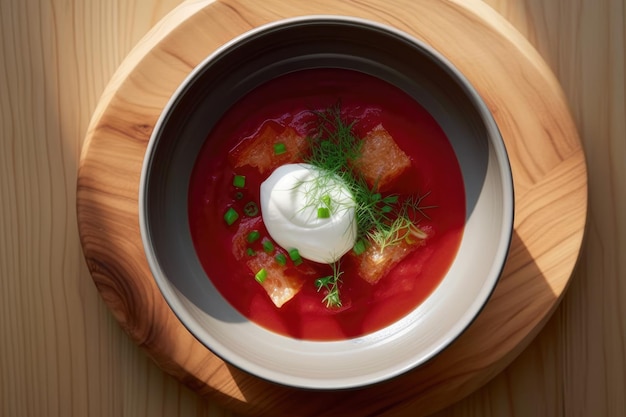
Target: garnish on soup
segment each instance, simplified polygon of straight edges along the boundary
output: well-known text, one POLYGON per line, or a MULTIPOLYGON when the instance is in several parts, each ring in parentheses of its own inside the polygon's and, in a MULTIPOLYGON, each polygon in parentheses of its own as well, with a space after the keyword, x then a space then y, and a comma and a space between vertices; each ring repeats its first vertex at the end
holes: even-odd
POLYGON ((459 166, 444 133, 423 108, 395 87, 369 76, 351 70, 304 70, 263 84, 235 105, 213 130, 194 168, 190 189, 190 224, 198 256, 218 290, 245 316, 277 332, 307 339, 332 339, 351 337, 374 331, 406 314, 424 299, 443 277, 458 247, 464 223, 465 203, 459 166))
MULTIPOLYGON (((289 254, 292 261, 297 264, 304 260, 330 265, 332 272, 309 283, 324 293, 323 301, 328 308, 341 307, 341 258, 352 249, 352 256, 357 258, 359 276, 374 285, 396 264, 400 262, 427 239, 428 233, 418 225, 425 210, 433 207, 420 205, 425 196, 413 195, 403 196, 381 193, 410 167, 411 161, 381 124, 377 125, 362 138, 357 137, 351 127, 357 120, 343 120, 340 106, 336 105, 322 112, 314 112, 316 119, 311 135, 304 140, 287 126, 280 134, 276 129, 266 127, 252 140, 241 145, 233 151, 235 168, 250 165, 263 174, 274 167, 273 171, 260 187, 261 219, 268 233, 267 242, 273 242, 289 254)), ((276 259, 247 247, 247 255, 258 258, 247 262, 251 272, 278 308, 298 294, 305 281, 286 278, 287 264, 277 265, 276 259)), ((235 175, 234 185, 243 184, 242 175, 235 175)), ((234 224, 227 217, 234 210, 230 206, 226 211, 227 225, 234 224)), ((258 239, 258 231, 254 230, 256 238, 246 240, 251 244, 258 239)), ((234 252, 242 253, 237 245, 234 252)), ((238 229, 238 238, 243 233, 238 229)), ((287 259, 283 253, 280 259, 287 259)))

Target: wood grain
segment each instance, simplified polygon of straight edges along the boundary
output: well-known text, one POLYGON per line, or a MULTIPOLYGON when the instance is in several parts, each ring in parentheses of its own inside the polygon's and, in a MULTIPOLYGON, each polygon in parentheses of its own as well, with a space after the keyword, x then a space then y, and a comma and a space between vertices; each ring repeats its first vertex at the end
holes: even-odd
POLYGON ((223 396, 234 410, 256 415, 265 413, 311 415, 342 415, 355 410, 365 414, 422 415, 439 410, 477 389, 510 362, 544 324, 565 290, 579 252, 586 216, 586 169, 580 142, 559 86, 547 66, 525 40, 482 2, 462 6, 453 2, 396 2, 381 11, 379 2, 343 3, 340 9, 335 2, 297 3, 285 1, 259 2, 226 0, 211 3, 186 19, 148 49, 138 47, 121 66, 112 86, 105 88, 106 105, 98 107, 87 133, 78 179, 78 220, 84 252, 95 282, 106 303, 127 333, 166 371, 204 395, 223 396), (492 110, 509 150, 516 191, 516 222, 511 254, 501 282, 481 316, 457 342, 428 364, 395 380, 347 393, 329 392, 310 392, 275 386, 229 366, 209 352, 178 323, 157 289, 143 255, 137 215, 137 196, 142 162, 151 130, 168 99, 192 68, 224 42, 252 28, 277 19, 306 14, 334 13, 351 14, 395 25, 426 41, 449 58, 472 82, 492 110))
MULTIPOLYGON (((235 416, 233 412, 215 404, 221 397, 201 398, 159 370, 119 327, 94 286, 81 254, 75 215, 75 187, 79 154, 91 115, 108 102, 101 93, 128 52, 156 22, 179 3, 172 0, 120 0, 47 2, 9 0, 0 2, 0 302, 0 416, 235 416)), ((578 127, 587 158, 589 181, 589 215, 586 241, 570 287, 554 316, 519 358, 484 387, 436 416, 625 416, 626 352, 625 342, 626 268, 623 258, 626 240, 626 145, 624 69, 625 56, 624 5, 621 0, 485 0, 531 41, 557 76, 578 127)), ((171 28, 162 25, 148 39, 156 40, 171 28)), ((199 7, 199 2, 186 3, 187 10, 199 7)), ((559 259, 545 259, 546 269, 559 259)), ((222 25, 229 26, 232 15, 222 25)))

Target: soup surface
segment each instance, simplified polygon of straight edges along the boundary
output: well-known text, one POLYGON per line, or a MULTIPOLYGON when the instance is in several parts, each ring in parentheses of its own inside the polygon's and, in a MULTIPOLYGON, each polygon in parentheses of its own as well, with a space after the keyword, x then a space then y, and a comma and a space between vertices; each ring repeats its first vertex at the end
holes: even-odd
MULTIPOLYGON (((424 108, 399 89, 377 78, 353 71, 336 69, 313 69, 285 75, 256 88, 227 111, 210 133, 196 161, 190 184, 188 201, 190 230, 200 262, 215 286, 234 308, 255 323, 280 334, 308 340, 337 340, 356 337, 376 331, 403 317, 421 303, 443 279, 459 247, 465 220, 465 196, 461 172, 452 148, 442 129, 424 108), (420 211, 413 221, 423 235, 403 243, 407 249, 397 262, 369 276, 372 269, 360 260, 364 255, 349 251, 337 264, 341 270, 337 282, 341 303, 329 306, 325 299, 329 288, 315 285, 317 278, 333 276, 333 265, 305 260, 299 264, 288 257, 290 248, 281 248, 269 235, 261 213, 260 186, 272 173, 262 158, 271 158, 270 165, 301 162, 302 152, 294 153, 293 147, 264 154, 249 144, 276 141, 271 137, 282 137, 289 146, 297 142, 306 149, 312 137, 319 131, 319 112, 335 108, 357 138, 362 138, 382 127, 408 160, 408 166, 384 184, 372 183, 373 192, 381 198, 396 196, 388 201, 400 203, 411 196, 419 198, 420 211), (299 282, 296 294, 279 307, 271 299, 255 269, 250 267, 252 259, 273 259, 284 254, 281 265, 291 278, 299 282)), ((380 154, 380 164, 391 163, 394 158, 383 149, 380 154)), ((370 156, 367 163, 375 169, 379 158, 370 156)))

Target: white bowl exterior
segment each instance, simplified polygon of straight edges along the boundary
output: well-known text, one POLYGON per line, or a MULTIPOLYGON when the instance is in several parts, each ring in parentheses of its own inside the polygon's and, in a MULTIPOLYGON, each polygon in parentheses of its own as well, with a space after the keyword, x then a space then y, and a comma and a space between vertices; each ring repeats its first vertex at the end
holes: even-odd
MULTIPOLYGON (((324 18, 336 19, 371 25, 406 37, 426 48, 452 71, 473 98, 492 138, 489 142, 487 172, 475 205, 468 213, 466 224, 458 254, 442 282, 426 300, 407 316, 389 327, 365 336, 342 341, 322 342, 293 339, 269 331, 249 321, 242 316, 236 321, 223 320, 207 313, 181 292, 159 269, 146 225, 144 187, 150 163, 145 163, 142 174, 140 196, 140 225, 146 251, 156 281, 169 305, 186 327, 204 344, 219 356, 238 367, 258 376, 281 384, 314 389, 339 389, 363 386, 391 378, 422 364, 437 354, 452 342, 470 325, 487 301, 499 278, 509 246, 513 221, 513 187, 508 159, 497 128, 487 107, 465 78, 444 58, 427 46, 405 34, 387 26, 354 18, 321 16, 311 16, 289 20, 324 18), (477 236, 486 238, 477 245, 477 236)), ((210 290, 205 294, 209 303, 232 310, 207 277, 194 277, 206 281, 210 290)), ((474 180, 471 164, 462 164, 464 150, 452 141, 466 182, 474 180)), ((183 84, 163 113, 164 115, 175 103, 175 97, 185 88, 183 84)), ((261 31, 270 26, 284 24, 283 20, 257 29, 252 32, 261 31)), ((447 117, 443 108, 441 114, 432 114, 436 119, 447 117)), ((158 132, 160 124, 165 123, 162 115, 153 132, 158 132)), ((153 145, 151 140, 146 155, 147 162, 153 145)), ((226 49, 241 38, 237 38, 221 49, 226 49)), ((460 132, 446 132, 449 137, 460 132)), ((193 79, 193 72, 188 79, 193 79)))

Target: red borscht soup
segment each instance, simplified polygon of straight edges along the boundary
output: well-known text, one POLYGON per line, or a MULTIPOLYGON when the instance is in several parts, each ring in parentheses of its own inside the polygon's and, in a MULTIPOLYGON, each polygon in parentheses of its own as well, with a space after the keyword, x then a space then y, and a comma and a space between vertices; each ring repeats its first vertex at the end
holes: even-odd
MULTIPOLYGON (((249 320, 272 331, 291 337, 309 340, 338 340, 357 337, 379 330, 403 317, 423 302, 442 280, 456 255, 463 232, 466 208, 462 174, 453 150, 445 134, 430 114, 412 98, 391 84, 366 74, 343 69, 311 69, 288 74, 270 81, 255 89, 230 108, 211 131, 195 163, 188 193, 189 224, 197 255, 208 277, 226 300, 249 320), (338 259, 326 263, 308 259, 297 251, 314 242, 304 234, 298 237, 303 247, 282 247, 264 220, 261 186, 278 168, 290 164, 304 164, 315 167, 313 172, 331 172, 350 193, 355 204, 353 214, 356 233, 349 245, 354 246, 338 259), (377 240, 382 234, 389 240, 377 240)), ((330 196, 335 188, 322 192, 316 209, 319 223, 338 214, 330 196)))

